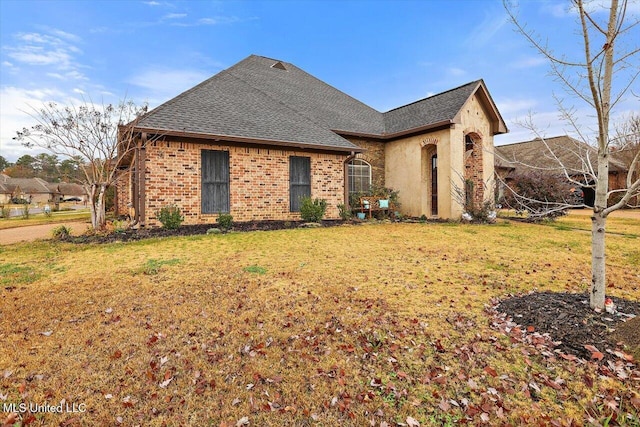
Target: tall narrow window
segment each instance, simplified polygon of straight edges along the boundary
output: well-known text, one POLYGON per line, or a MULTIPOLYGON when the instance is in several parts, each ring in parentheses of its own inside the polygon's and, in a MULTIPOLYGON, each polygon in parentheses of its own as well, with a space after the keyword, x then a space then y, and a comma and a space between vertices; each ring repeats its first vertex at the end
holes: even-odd
POLYGON ((471 137, 470 135, 465 135, 465 151, 472 151, 474 148, 474 141, 471 137))
POLYGON ((349 193, 351 194, 359 192, 364 192, 369 190, 371 185, 371 168, 370 164, 363 160, 359 159, 353 159, 348 164, 348 179, 349 193))
POLYGON ((431 157, 431 214, 434 216, 438 215, 438 189, 437 174, 438 176, 437 169, 438 169, 437 162, 437 154, 433 154, 431 157))
POLYGON ((229 194, 229 151, 201 150, 201 209, 202 213, 228 213, 230 209, 229 194))
POLYGON ((310 157, 304 157, 290 156, 290 212, 296 212, 300 211, 301 199, 304 197, 311 197, 311 176, 310 157))

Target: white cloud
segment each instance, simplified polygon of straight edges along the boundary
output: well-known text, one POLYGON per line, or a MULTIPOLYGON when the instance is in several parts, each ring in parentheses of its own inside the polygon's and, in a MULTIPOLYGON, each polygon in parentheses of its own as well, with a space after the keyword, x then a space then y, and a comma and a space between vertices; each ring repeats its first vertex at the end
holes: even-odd
POLYGON ((458 77, 458 76, 462 76, 466 74, 467 74, 466 71, 460 68, 455 67, 451 67, 447 70, 450 75, 458 77))
POLYGON ((177 95, 201 82, 210 76, 210 74, 197 70, 170 70, 146 70, 129 78, 127 82, 145 90, 146 97, 151 104, 157 104, 177 95))
POLYGON ((78 69, 83 67, 77 61, 76 56, 82 53, 81 49, 67 41, 79 41, 80 37, 57 29, 48 30, 57 36, 35 32, 14 34, 13 38, 18 42, 12 46, 4 46, 7 57, 12 59, 15 63, 36 67, 50 68, 45 74, 55 78, 62 77, 77 80, 88 80, 78 69))
POLYGON ((162 18, 162 20, 171 19, 180 19, 188 17, 186 13, 170 13, 165 15, 162 18))
POLYGON ((508 21, 507 16, 503 11, 498 12, 494 11, 486 11, 484 19, 475 26, 471 31, 465 42, 466 45, 475 46, 482 46, 489 42, 493 37, 508 21))
POLYGON ((54 101, 63 101, 67 98, 64 93, 56 89, 37 89, 29 90, 21 88, 11 87, 2 87, 0 90, 0 151, 4 157, 11 161, 15 161, 19 157, 24 154, 33 154, 33 151, 22 146, 20 142, 13 140, 17 131, 34 124, 34 119, 29 115, 33 108, 38 108, 43 102, 54 101))
POLYGON ((534 99, 503 99, 496 102, 498 109, 503 116, 509 116, 514 114, 519 113, 527 112, 531 110, 537 105, 537 101, 534 99))
POLYGON ((509 67, 516 69, 531 68, 536 67, 547 64, 547 59, 541 56, 527 56, 529 57, 524 57, 513 62, 509 64, 509 67))

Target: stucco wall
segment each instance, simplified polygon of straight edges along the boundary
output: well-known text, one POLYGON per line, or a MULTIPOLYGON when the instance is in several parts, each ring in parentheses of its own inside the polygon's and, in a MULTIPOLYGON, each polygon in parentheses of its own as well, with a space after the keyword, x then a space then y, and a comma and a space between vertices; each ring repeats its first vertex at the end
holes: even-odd
POLYGON ((494 175, 493 137, 487 111, 477 97, 473 96, 465 105, 458 116, 459 123, 447 129, 425 133, 388 142, 385 145, 385 185, 400 192, 399 196, 402 206, 402 212, 411 216, 431 215, 430 164, 430 146, 435 145, 438 158, 438 218, 459 219, 464 209, 464 200, 451 195, 456 194, 456 188, 464 190, 465 166, 465 135, 471 133, 479 135, 483 145, 476 148, 481 151, 471 160, 482 164, 472 164, 471 175, 477 177, 476 185, 484 187, 484 191, 478 194, 486 201, 493 201, 495 180, 494 175))
POLYGON ((438 156, 438 216, 444 218, 450 218, 451 206, 450 189, 451 171, 449 167, 450 159, 449 129, 412 136, 388 142, 385 146, 385 185, 390 188, 398 190, 402 213, 412 216, 431 216, 430 205, 429 177, 430 169, 428 155, 428 146, 435 144, 438 156))
POLYGON ((160 225, 155 218, 158 209, 173 203, 181 208, 185 218, 184 224, 215 223, 217 214, 201 214, 201 149, 229 151, 230 183, 230 213, 236 221, 263 220, 300 220, 299 212, 289 212, 289 156, 311 157, 311 197, 326 199, 328 206, 325 218, 338 218, 337 205, 344 202, 344 161, 348 155, 274 149, 205 144, 179 141, 148 143, 145 159, 146 225, 151 226, 160 225))

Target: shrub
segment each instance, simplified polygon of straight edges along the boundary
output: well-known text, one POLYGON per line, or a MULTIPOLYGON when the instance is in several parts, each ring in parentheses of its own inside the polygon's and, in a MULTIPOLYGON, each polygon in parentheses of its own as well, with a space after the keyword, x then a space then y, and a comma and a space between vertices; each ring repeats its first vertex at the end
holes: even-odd
POLYGON ((60 225, 60 226, 54 228, 52 231, 53 238, 57 240, 64 240, 68 239, 71 235, 71 228, 64 225, 60 225))
POLYGON ((471 217, 470 222, 487 224, 488 223, 494 223, 497 216, 492 202, 487 201, 483 203, 482 207, 477 207, 474 205, 467 206, 466 211, 471 217))
POLYGON ((170 205, 162 208, 160 210, 157 214, 157 218, 162 224, 163 228, 170 229, 175 229, 179 228, 181 224, 184 220, 184 216, 182 216, 180 208, 174 205, 170 205))
POLYGON ((575 204, 571 184, 565 180, 563 176, 543 173, 539 171, 531 171, 514 175, 505 190, 504 202, 506 206, 519 212, 527 212, 529 220, 537 220, 546 218, 551 219, 566 214, 566 209, 575 204))
POLYGON ((220 214, 217 219, 217 223, 218 223, 221 229, 227 231, 231 229, 233 224, 233 216, 229 214, 220 214))
POLYGON ((8 206, 2 205, 0 207, 0 216, 3 218, 8 219, 10 216, 10 209, 8 206))
POLYGON ((22 210, 22 218, 25 219, 29 219, 30 215, 29 208, 29 204, 24 204, 22 210))
POLYGON ((304 197, 301 201, 300 211, 301 217, 304 221, 309 222, 319 222, 324 216, 326 210, 327 204, 326 200, 320 199, 313 199, 313 200, 309 197, 304 197))
POLYGON ((352 213, 351 211, 347 209, 346 205, 342 204, 338 204, 337 206, 339 211, 339 215, 341 219, 346 221, 351 219, 352 217, 352 213))
POLYGON ((125 220, 113 220, 112 224, 114 232, 117 233, 122 233, 126 231, 129 225, 127 221, 125 220))

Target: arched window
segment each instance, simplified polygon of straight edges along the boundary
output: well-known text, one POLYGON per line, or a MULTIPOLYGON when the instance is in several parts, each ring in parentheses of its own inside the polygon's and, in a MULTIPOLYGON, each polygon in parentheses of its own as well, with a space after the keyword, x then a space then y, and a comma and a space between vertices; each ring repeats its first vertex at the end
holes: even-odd
POLYGON ((348 164, 348 180, 349 192, 350 194, 367 191, 370 189, 371 183, 371 168, 370 164, 363 160, 359 159, 353 159, 348 164))

